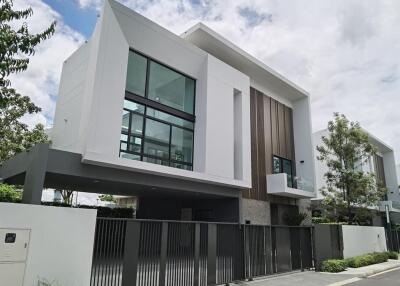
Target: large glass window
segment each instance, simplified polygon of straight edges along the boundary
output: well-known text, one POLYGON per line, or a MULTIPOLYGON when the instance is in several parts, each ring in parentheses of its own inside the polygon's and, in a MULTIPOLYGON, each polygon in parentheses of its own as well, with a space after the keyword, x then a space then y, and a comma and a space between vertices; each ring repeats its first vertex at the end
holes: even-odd
POLYGON ((126 90, 140 96, 145 96, 146 77, 147 69, 147 59, 144 57, 136 53, 130 52, 129 54, 126 85, 126 90))
POLYGON ((192 115, 194 114, 195 90, 195 80, 169 68, 151 59, 145 57, 131 50, 129 53, 127 77, 126 82, 126 90, 134 95, 144 97, 150 100, 180 111, 192 115))
POLYGON ((195 80, 135 52, 130 50, 127 71, 126 92, 122 117, 122 123, 120 145, 120 157, 137 160, 189 170, 193 169, 194 114, 195 80))
POLYGON ((273 156, 273 173, 286 173, 287 175, 287 183, 288 187, 294 187, 293 169, 292 165, 292 161, 281 157, 275 156, 273 156))
POLYGON ((151 61, 150 63, 149 84, 148 98, 178 110, 193 114, 194 98, 194 80, 187 77, 155 62, 151 61))
POLYGON ((120 157, 135 160, 139 160, 156 164, 164 165, 187 170, 192 170, 193 164, 193 122, 180 118, 129 100, 125 100, 124 108, 122 116, 123 120, 121 131, 120 146, 120 157))

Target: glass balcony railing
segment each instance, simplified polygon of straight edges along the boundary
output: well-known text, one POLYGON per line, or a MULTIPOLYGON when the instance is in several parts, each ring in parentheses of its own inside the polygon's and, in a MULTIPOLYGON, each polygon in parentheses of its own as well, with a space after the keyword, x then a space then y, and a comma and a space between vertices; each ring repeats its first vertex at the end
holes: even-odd
POLYGON ((296 176, 296 177, 291 178, 291 176, 287 176, 288 184, 287 186, 293 188, 301 190, 310 192, 314 192, 314 186, 311 180, 309 180, 305 178, 296 176))

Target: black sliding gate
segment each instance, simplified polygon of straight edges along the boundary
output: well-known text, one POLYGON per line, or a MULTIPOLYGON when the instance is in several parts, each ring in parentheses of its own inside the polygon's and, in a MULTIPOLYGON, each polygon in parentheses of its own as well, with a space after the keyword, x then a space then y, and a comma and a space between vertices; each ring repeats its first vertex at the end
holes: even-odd
POLYGON ((390 230, 386 229, 386 237, 388 249, 391 251, 400 252, 400 231, 394 230, 390 230))
POLYGON ((221 284, 261 276, 313 267, 312 227, 265 226, 218 223, 142 220, 120 219, 109 219, 99 218, 97 222, 93 258, 91 281, 91 286, 150 286, 154 285, 187 286, 201 286, 221 284))

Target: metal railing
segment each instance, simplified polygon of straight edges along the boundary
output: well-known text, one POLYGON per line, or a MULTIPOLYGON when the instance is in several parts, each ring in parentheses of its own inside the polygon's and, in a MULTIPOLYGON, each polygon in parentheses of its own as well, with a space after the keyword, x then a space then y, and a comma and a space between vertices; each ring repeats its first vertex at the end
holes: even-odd
POLYGON ((220 284, 288 271, 313 267, 312 227, 265 226, 218 223, 167 221, 123 219, 114 219, 98 218, 97 222, 92 267, 91 286, 119 286, 150 285, 203 286, 220 284))

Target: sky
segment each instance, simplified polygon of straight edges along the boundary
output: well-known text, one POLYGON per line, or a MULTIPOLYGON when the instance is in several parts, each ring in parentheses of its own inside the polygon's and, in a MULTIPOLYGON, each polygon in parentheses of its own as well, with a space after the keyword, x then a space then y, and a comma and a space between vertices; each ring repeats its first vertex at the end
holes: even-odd
MULTIPOLYGON (((120 2, 175 33, 180 34, 198 22, 202 22, 228 39, 310 93, 311 99, 313 131, 317 131, 326 127, 334 112, 343 113, 351 120, 360 122, 363 127, 385 142, 394 147, 398 164, 400 161, 400 111, 400 0, 237 0, 233 1, 219 0, 121 0, 120 2)), ((34 17, 28 22, 33 33, 39 31, 55 20, 58 22, 56 34, 38 49, 27 72, 18 75, 12 79, 13 85, 22 93, 31 97, 43 110, 40 114, 23 118, 30 125, 40 122, 50 127, 52 123, 62 65, 63 61, 91 35, 102 6, 103 0, 14 0, 15 6, 19 8, 30 6, 34 9, 34 17)))

